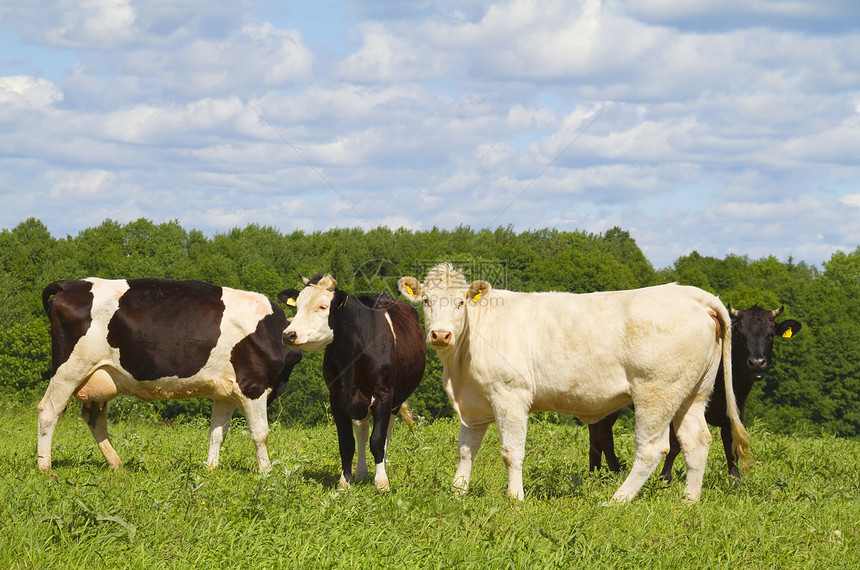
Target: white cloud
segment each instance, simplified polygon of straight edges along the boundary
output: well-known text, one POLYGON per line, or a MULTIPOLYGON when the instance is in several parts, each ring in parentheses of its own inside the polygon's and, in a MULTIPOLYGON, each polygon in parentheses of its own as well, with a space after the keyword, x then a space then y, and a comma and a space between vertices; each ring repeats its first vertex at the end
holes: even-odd
POLYGON ((46 109, 63 100, 63 94, 54 84, 42 78, 27 76, 8 76, 0 78, 0 114, 4 109, 9 110, 14 108, 21 109, 46 109))
POLYGON ((337 75, 340 79, 359 83, 396 81, 400 82, 422 80, 442 77, 449 69, 443 57, 431 50, 421 49, 406 33, 397 33, 380 23, 369 23, 360 26, 363 44, 361 48, 344 59, 337 67, 337 75))
POLYGON ((74 2, 59 2, 59 6, 52 6, 59 14, 59 20, 45 31, 45 38, 48 43, 56 46, 110 48, 127 42, 138 34, 135 27, 136 13, 129 0, 79 0, 74 2))
POLYGON ((817 263, 836 248, 856 248, 860 139, 860 32, 850 19, 859 9, 826 2, 815 12, 811 2, 685 2, 601 0, 525 0, 456 2, 333 4, 336 30, 279 13, 277 22, 249 4, 182 0, 152 3, 35 1, 5 6, 3 17, 21 36, 0 81, 0 222, 6 227, 34 214, 55 231, 72 233, 109 217, 123 221, 132 216, 175 220, 211 233, 254 222, 273 225, 285 231, 383 223, 410 227, 514 225, 519 230, 549 226, 599 232, 615 225, 628 229, 658 266, 695 248, 706 254, 794 255, 817 263), (46 52, 69 65, 46 78, 40 73, 46 52))
POLYGON ((99 129, 105 138, 116 141, 140 143, 175 142, 178 136, 187 138, 190 132, 196 140, 203 134, 214 129, 225 130, 246 110, 238 98, 233 97, 226 99, 201 99, 180 107, 158 107, 146 104, 135 105, 131 108, 109 113, 103 119, 104 125, 99 129))
POLYGON ((840 197, 839 200, 843 204, 851 206, 860 208, 860 192, 855 194, 847 194, 840 197))
POLYGON ((104 170, 90 170, 92 171, 59 173, 48 176, 60 178, 50 189, 50 198, 57 200, 68 200, 91 199, 106 196, 113 192, 112 185, 117 181, 117 175, 104 170))

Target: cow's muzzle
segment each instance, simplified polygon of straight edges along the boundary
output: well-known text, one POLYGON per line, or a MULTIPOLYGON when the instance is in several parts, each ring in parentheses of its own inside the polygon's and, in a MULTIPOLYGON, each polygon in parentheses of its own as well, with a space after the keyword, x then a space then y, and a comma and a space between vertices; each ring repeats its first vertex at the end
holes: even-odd
POLYGON ((284 345, 292 347, 295 346, 298 339, 297 332, 288 330, 283 332, 282 338, 282 342, 284 345))
POLYGON ((757 380, 759 380, 763 378, 769 366, 769 363, 767 359, 762 357, 750 357, 747 362, 748 368, 752 377, 757 380))
POLYGON ((447 346, 450 344, 453 337, 452 332, 440 329, 436 330, 431 330, 430 335, 430 344, 436 346, 447 346))

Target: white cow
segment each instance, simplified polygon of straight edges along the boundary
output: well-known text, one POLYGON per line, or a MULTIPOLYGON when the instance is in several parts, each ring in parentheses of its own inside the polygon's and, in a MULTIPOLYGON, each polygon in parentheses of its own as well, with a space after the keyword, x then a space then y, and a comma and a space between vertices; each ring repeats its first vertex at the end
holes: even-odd
POLYGON ((739 418, 731 380, 731 329, 728 311, 716 297, 700 289, 673 284, 635 290, 581 294, 559 293, 522 293, 493 289, 486 281, 467 283, 462 272, 445 263, 430 270, 423 284, 413 277, 402 277, 397 284, 402 294, 413 302, 423 302, 427 341, 436 351, 443 365, 443 385, 460 419, 459 462, 453 485, 462 492, 467 492, 472 464, 490 421, 497 422, 502 455, 509 472, 508 493, 520 500, 524 497, 522 477, 528 415, 531 411, 551 411, 572 414, 589 424, 632 402, 635 407, 635 459, 630 473, 613 497, 614 503, 631 501, 669 450, 669 423, 673 422, 685 456, 687 468, 686 496, 689 502, 698 502, 711 438, 703 413, 722 357, 724 362, 725 386, 737 456, 746 458, 749 438, 739 418))

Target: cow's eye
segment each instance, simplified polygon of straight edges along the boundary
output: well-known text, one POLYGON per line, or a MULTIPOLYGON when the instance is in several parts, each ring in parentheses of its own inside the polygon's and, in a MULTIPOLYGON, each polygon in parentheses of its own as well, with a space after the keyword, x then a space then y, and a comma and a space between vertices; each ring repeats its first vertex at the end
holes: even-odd
POLYGON ((431 304, 429 298, 425 296, 424 298, 423 296, 423 302, 425 306, 429 307, 431 304))
POLYGON ((462 307, 464 304, 464 299, 457 299, 456 302, 456 306, 458 309, 462 307))
POLYGON ((324 311, 328 309, 328 305, 322 304, 324 305, 320 305, 317 310, 320 311, 324 311))

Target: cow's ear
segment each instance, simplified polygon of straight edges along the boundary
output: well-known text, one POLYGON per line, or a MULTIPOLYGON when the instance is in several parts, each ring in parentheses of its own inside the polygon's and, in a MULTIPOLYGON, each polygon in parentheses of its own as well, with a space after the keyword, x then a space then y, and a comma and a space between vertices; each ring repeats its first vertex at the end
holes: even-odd
POLYGON ((775 324, 775 330, 776 334, 781 337, 786 339, 791 338, 797 334, 802 329, 802 324, 795 320, 789 319, 775 324))
POLYGON ((279 300, 287 306, 295 308, 296 306, 296 301, 299 294, 299 291, 295 289, 287 289, 279 292, 277 296, 279 300))
POLYGON ((421 283, 414 277, 409 276, 400 278, 397 283, 398 289, 404 297, 405 297, 411 302, 417 302, 421 301, 422 287, 421 283))
POLYGON ((486 281, 476 280, 470 286, 466 298, 474 303, 478 303, 480 299, 488 294, 492 289, 491 285, 486 281))

